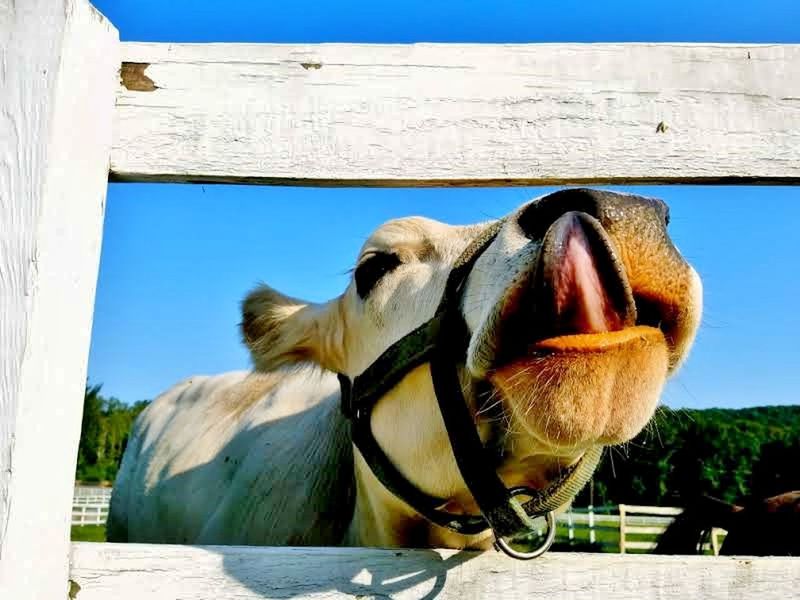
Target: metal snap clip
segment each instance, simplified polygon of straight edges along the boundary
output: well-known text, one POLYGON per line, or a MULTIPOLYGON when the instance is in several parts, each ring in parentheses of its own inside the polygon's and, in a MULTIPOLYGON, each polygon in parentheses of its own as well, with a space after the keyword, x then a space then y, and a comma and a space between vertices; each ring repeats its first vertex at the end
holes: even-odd
MULTIPOLYGON (((536 558, 545 553, 551 546, 555 538, 556 532, 555 518, 553 512, 548 512, 542 515, 546 520, 547 531, 540 545, 536 546, 531 550, 524 551, 516 549, 511 545, 515 543, 514 536, 497 537, 495 541, 495 548, 503 552, 513 558, 520 560, 528 560, 536 558)), ((515 535, 518 539, 529 534, 524 533, 515 535)))

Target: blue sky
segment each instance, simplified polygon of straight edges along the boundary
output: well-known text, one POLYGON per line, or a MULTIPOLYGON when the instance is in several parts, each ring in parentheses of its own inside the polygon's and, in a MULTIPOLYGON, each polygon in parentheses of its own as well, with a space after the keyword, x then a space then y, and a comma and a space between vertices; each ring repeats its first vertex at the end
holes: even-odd
MULTIPOLYGON (((111 184, 109 192, 89 368, 90 382, 103 383, 105 392, 128 402, 151 397, 187 375, 245 368, 249 362, 237 334, 239 299, 259 280, 293 295, 321 301, 341 292, 360 243, 381 221, 416 213, 454 223, 468 223, 499 216, 551 188, 383 190, 139 184, 111 184)), ((480 42, 633 41, 800 42, 800 2, 574 2, 319 2, 207 1, 98 0, 94 3, 117 26, 123 40, 154 41, 352 42, 480 42)), ((692 359, 668 388, 663 399, 671 406, 700 407, 798 403, 800 318, 796 306, 800 285, 797 275, 800 187, 628 187, 624 189, 664 198, 672 208, 671 236, 704 278, 707 310, 692 359)))

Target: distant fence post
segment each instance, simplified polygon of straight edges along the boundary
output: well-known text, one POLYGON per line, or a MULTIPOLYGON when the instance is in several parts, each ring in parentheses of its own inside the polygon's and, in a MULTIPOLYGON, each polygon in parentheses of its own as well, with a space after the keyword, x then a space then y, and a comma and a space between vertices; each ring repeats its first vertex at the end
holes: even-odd
POLYGON ((710 534, 710 543, 712 552, 714 556, 718 556, 720 552, 721 547, 721 543, 720 538, 724 538, 727 534, 725 530, 716 527, 712 527, 710 534))
POLYGON ((568 537, 570 543, 574 542, 574 529, 573 508, 571 504, 567 513, 568 537))
POLYGON ((619 552, 623 555, 626 551, 626 528, 625 524, 626 514, 626 504, 619 504, 619 552))

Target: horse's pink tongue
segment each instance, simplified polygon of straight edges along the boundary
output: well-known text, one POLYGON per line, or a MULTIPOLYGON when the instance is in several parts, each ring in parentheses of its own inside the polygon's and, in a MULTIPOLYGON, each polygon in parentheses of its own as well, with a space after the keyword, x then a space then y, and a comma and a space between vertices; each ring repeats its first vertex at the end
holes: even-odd
POLYGON ((615 309, 601 278, 592 248, 578 219, 570 219, 557 233, 559 239, 555 240, 556 253, 553 262, 549 265, 553 295, 553 306, 557 323, 556 328, 563 334, 596 333, 619 330, 624 327, 624 317, 615 309))

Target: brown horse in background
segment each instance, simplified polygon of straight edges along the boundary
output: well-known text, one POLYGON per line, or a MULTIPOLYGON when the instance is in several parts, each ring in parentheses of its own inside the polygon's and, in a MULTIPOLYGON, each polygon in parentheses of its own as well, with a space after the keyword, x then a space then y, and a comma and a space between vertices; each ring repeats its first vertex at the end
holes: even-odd
POLYGON ((659 554, 697 554, 703 542, 708 539, 713 526, 729 531, 721 548, 720 555, 800 556, 800 491, 791 491, 743 506, 732 504, 707 496, 702 496, 695 502, 687 506, 661 537, 654 553, 659 554))

